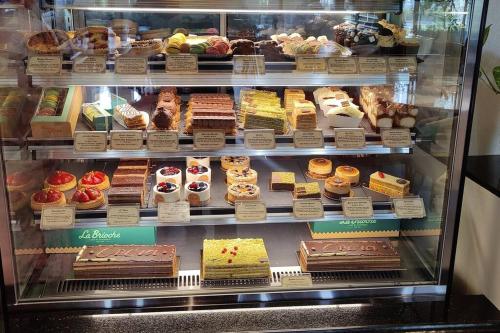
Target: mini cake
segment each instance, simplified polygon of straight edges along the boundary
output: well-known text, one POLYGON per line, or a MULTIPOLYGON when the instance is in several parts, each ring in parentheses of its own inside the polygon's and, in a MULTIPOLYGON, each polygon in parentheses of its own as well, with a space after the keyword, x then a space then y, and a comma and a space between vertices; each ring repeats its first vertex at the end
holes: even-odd
POLYGON ((342 178, 337 176, 329 177, 325 182, 324 194, 327 198, 335 200, 339 200, 343 197, 348 197, 350 194, 350 187, 351 189, 350 183, 346 180, 342 178))
POLYGON ((260 189, 257 185, 246 183, 236 183, 229 186, 228 189, 227 199, 229 203, 233 204, 239 200, 258 200, 260 197, 260 189))
POLYGON ((8 175, 6 181, 7 189, 9 192, 16 191, 28 191, 33 188, 35 184, 35 180, 32 175, 26 172, 21 171, 17 171, 8 175))
POLYGON ((90 209, 95 209, 105 204, 105 199, 103 193, 99 189, 95 188, 79 188, 73 195, 71 201, 72 204, 75 204, 77 209, 81 209, 85 210, 90 209))
POLYGON ((332 161, 329 160, 324 158, 314 158, 309 161, 308 168, 308 176, 315 179, 324 179, 330 176, 332 172, 332 168, 333 166, 332 161))
POLYGON ((226 175, 227 176, 226 181, 228 185, 231 185, 237 183, 245 183, 257 185, 257 179, 258 175, 257 171, 254 170, 249 168, 246 168, 241 170, 237 169, 233 169, 227 170, 226 175))
POLYGON ((64 206, 66 203, 66 199, 63 193, 57 189, 53 189, 47 188, 32 194, 30 203, 33 210, 41 210, 45 207, 60 206, 64 206))
POLYGON ((221 157, 221 166, 223 170, 236 169, 241 170, 246 168, 250 168, 250 158, 247 156, 225 156, 221 157))
POLYGON ((100 171, 90 171, 83 175, 83 176, 78 182, 78 186, 80 187, 91 188, 95 188, 101 190, 105 190, 109 188, 110 186, 109 177, 104 173, 100 171))
POLYGON ((360 173, 358 169, 354 167, 348 166, 340 166, 336 168, 335 175, 336 176, 343 178, 350 182, 351 185, 356 185, 359 183, 360 173))
POLYGON ((369 188, 373 190, 387 195, 391 197, 401 198, 409 194, 410 186, 410 181, 403 179, 378 171, 370 175, 370 179, 369 188))
POLYGON ((162 202, 169 203, 180 201, 181 197, 180 194, 180 187, 178 184, 167 182, 160 182, 159 184, 155 185, 153 189, 154 195, 154 200, 155 204, 162 203, 162 202))
POLYGON ((162 182, 169 182, 174 183, 178 185, 182 185, 182 174, 181 170, 175 167, 164 167, 162 168, 157 170, 156 173, 156 183, 158 184, 162 182))
POLYGON ((204 166, 191 166, 193 167, 188 167, 186 170, 186 183, 190 182, 199 181, 204 181, 208 183, 212 182, 211 181, 211 169, 204 166))
POLYGON ((321 198, 321 192, 320 187, 318 182, 312 182, 310 183, 299 183, 295 184, 294 192, 293 194, 295 199, 316 198, 321 198))
POLYGON ((210 157, 186 157, 186 163, 187 167, 200 166, 204 166, 208 168, 210 167, 210 157))
POLYGON ((271 184, 270 186, 271 190, 276 191, 293 191, 295 186, 295 174, 292 172, 272 172, 271 179, 271 184))
POLYGON ((46 188, 50 188, 58 190, 64 192, 73 189, 77 184, 76 178, 73 174, 63 171, 58 170, 53 173, 45 179, 44 186, 46 188))
POLYGON ((210 199, 210 184, 202 181, 194 181, 196 182, 185 183, 185 199, 189 202, 191 206, 203 206, 207 204, 210 199))

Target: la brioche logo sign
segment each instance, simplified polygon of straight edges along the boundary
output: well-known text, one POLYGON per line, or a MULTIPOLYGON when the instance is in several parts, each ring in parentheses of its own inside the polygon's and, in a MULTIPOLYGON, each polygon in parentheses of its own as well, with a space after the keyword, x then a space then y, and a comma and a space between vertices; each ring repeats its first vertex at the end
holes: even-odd
POLYGON ((114 231, 110 233, 100 230, 89 230, 85 229, 78 237, 80 239, 98 239, 103 240, 116 239, 120 239, 122 235, 118 232, 114 231))

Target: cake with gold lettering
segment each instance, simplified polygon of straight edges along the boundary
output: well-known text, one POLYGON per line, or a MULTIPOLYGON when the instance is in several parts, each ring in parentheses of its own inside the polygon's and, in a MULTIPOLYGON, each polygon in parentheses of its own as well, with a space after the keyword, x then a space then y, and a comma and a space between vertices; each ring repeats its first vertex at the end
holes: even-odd
POLYGON ((203 245, 202 268, 202 278, 206 280, 215 279, 233 279, 256 278, 270 278, 270 265, 268 256, 263 239, 222 239, 220 240, 204 240, 203 245))

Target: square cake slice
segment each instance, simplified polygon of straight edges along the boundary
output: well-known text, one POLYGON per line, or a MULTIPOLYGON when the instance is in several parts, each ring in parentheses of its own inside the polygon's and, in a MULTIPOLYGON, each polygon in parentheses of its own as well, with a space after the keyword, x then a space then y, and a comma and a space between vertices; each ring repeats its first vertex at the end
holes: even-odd
POLYGON ((295 185, 295 174, 292 172, 272 172, 270 183, 270 186, 271 190, 276 191, 294 191, 295 185))
POLYGON ((294 191, 294 198, 296 199, 317 198, 321 198, 321 191, 320 186, 318 182, 312 182, 310 183, 299 183, 295 184, 294 191))

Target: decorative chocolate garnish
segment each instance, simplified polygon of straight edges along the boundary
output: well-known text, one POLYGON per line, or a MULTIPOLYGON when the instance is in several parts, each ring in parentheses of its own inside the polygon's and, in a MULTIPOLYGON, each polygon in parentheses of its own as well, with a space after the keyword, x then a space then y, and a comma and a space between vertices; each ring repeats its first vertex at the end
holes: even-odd
POLYGON ((396 183, 397 182, 399 184, 400 184, 404 185, 408 183, 406 180, 402 179, 397 179, 396 183))

